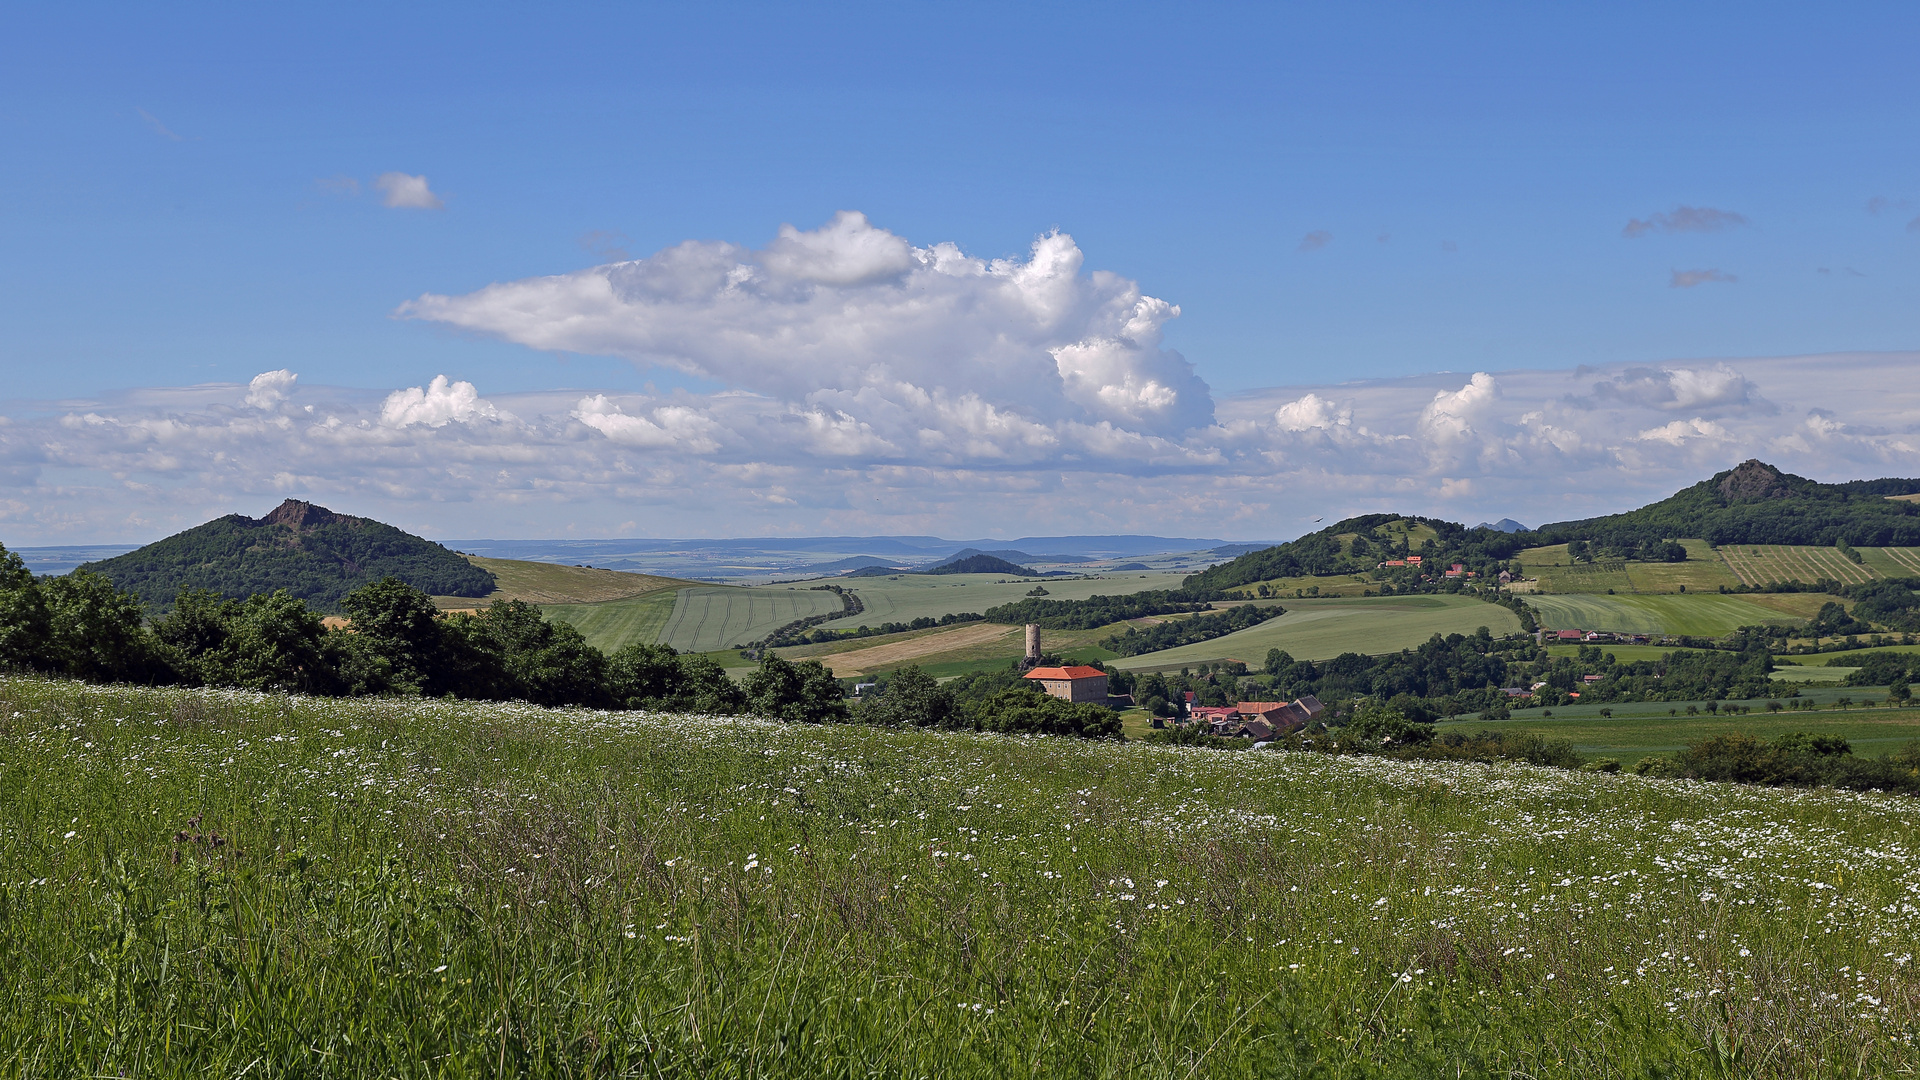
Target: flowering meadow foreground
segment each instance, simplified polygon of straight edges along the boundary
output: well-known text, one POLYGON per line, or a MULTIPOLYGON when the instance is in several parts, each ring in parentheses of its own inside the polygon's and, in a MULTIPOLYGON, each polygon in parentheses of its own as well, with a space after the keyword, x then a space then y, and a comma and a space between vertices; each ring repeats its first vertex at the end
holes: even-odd
POLYGON ((326 700, 226 691, 151 690, 0 679, 0 1053, 8 1075, 1236 1076, 1883 1076, 1920 1066, 1920 975, 1913 961, 1920 900, 1919 801, 1895 796, 1737 787, 1533 768, 1172 747, 411 700, 326 700))

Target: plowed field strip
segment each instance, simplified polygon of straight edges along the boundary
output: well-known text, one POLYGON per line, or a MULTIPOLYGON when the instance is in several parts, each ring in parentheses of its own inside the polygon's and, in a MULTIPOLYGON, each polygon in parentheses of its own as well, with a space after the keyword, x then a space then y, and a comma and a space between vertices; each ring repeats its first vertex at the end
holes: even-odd
POLYGON ((819 657, 839 675, 848 676, 881 671, 919 658, 984 644, 1006 638, 1010 655, 1018 655, 1022 645, 1017 639, 1023 633, 1019 628, 993 623, 977 623, 936 634, 819 657))

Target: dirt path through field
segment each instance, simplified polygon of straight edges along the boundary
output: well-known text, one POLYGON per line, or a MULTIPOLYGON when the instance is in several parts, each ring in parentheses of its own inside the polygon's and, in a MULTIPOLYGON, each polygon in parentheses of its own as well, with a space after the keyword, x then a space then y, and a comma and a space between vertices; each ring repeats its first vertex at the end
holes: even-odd
POLYGON ((917 658, 993 642, 1003 637, 1011 638, 1021 634, 1020 628, 994 623, 976 623, 925 636, 819 657, 839 676, 854 676, 887 669, 917 658))

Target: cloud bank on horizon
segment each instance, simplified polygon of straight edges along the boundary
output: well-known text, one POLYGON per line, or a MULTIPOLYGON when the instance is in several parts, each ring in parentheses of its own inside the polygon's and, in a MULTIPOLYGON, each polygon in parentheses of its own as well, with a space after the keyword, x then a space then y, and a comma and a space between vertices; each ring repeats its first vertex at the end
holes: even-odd
POLYGON ((787 226, 764 249, 692 240, 647 257, 406 302, 397 313, 539 349, 607 355, 691 373, 723 385, 717 393, 636 394, 597 390, 494 395, 453 373, 419 386, 341 390, 287 369, 264 371, 249 383, 132 390, 83 403, 27 403, 0 417, 0 466, 14 482, 0 502, 0 540, 14 544, 147 539, 228 512, 258 513, 285 495, 305 496, 440 536, 697 535, 898 532, 1153 532, 1277 539, 1307 531, 1310 517, 1392 509, 1471 521, 1508 516, 1535 523, 1627 508, 1754 455, 1819 479, 1920 474, 1920 397, 1911 354, 1685 362, 1558 371, 1479 372, 1277 388, 1218 398, 1186 359, 1162 344, 1162 330, 1181 310, 1120 275, 1092 270, 1069 234, 1040 236, 1024 259, 979 259, 946 242, 920 248, 850 212, 810 232, 787 226))

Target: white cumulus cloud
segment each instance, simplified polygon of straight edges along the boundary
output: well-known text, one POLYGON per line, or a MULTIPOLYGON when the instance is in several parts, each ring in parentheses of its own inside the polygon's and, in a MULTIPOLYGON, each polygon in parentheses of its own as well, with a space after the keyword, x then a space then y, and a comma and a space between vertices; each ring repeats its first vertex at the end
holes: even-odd
POLYGON ((1352 421, 1352 408, 1341 409, 1332 401, 1313 392, 1280 406, 1274 413, 1274 420, 1282 431, 1295 432, 1351 426, 1352 421))
POLYGON ((377 177, 372 185, 383 193, 383 204, 390 208, 415 209, 444 209, 444 204, 441 198, 430 189, 426 175, 411 175, 400 172, 386 172, 377 177))
POLYGON ((641 364, 668 366, 798 406, 822 391, 860 396, 871 413, 846 407, 849 415, 878 428, 888 407, 918 413, 926 402, 976 400, 1042 425, 1109 423, 1131 431, 1169 437, 1211 426, 1214 404, 1210 390, 1184 358, 1162 346, 1162 327, 1179 314, 1178 306, 1144 294, 1136 282, 1104 271, 1083 272, 1084 255, 1068 234, 1055 232, 1036 238, 1026 259, 980 259, 947 242, 919 248, 849 211, 813 231, 784 227, 765 249, 690 240, 643 259, 606 264, 570 274, 500 283, 463 296, 425 295, 401 307, 400 314, 480 331, 539 349, 621 356, 641 364))
POLYGON ((438 375, 425 387, 412 387, 392 392, 382 404, 380 422, 392 428, 404 428, 418 423, 437 428, 452 422, 466 422, 482 419, 500 419, 504 416, 494 405, 479 397, 476 387, 468 381, 451 381, 444 375, 438 375))
POLYGON ((1497 380, 1490 374, 1482 372, 1474 374, 1459 391, 1438 391, 1418 419, 1417 430, 1431 441, 1442 444, 1456 444, 1472 438, 1476 433, 1474 425, 1486 414, 1499 396, 1497 380))
POLYGON ((281 369, 258 374, 251 380, 244 400, 246 404, 258 409, 270 409, 287 399, 298 376, 289 370, 281 369))

